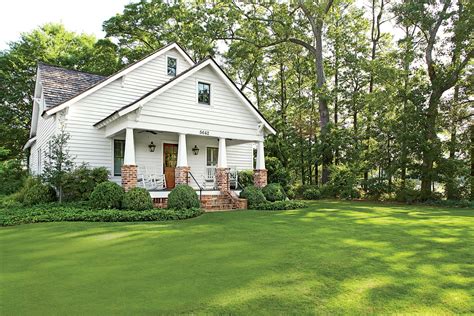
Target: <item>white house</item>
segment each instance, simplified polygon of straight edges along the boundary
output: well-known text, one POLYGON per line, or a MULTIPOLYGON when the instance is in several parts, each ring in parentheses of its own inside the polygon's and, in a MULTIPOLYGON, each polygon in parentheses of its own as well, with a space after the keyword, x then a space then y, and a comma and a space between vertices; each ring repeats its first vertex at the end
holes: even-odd
POLYGON ((30 148, 29 167, 31 173, 40 175, 51 137, 63 129, 70 134, 68 147, 77 164, 86 163, 92 167, 106 167, 110 172, 111 180, 122 184, 125 190, 135 186, 143 186, 149 190, 157 205, 165 204, 169 190, 177 184, 187 183, 196 189, 210 205, 224 204, 228 207, 238 207, 233 189, 237 189, 236 170, 254 169, 254 179, 256 186, 266 185, 266 176, 263 141, 266 135, 277 133, 274 129, 211 57, 196 63, 177 43, 172 43, 108 77, 70 70, 39 63, 37 70, 30 138, 24 149, 30 148), (257 160, 253 167, 253 148, 257 148, 257 160))

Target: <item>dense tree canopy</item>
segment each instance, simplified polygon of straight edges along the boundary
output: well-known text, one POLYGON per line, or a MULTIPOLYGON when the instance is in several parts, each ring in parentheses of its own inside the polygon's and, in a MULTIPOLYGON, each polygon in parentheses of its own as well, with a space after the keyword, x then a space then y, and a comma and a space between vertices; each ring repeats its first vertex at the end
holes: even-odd
POLYGON ((359 2, 348 0, 336 0, 246 3, 227 0, 202 4, 156 0, 143 0, 126 6, 123 12, 103 22, 108 39, 96 41, 91 37, 69 33, 57 25, 49 25, 25 35, 0 54, 2 144, 16 154, 24 141, 29 120, 34 69, 37 60, 105 74, 115 71, 122 61, 131 62, 172 41, 180 42, 197 61, 208 55, 216 57, 239 86, 266 115, 278 130, 278 134, 266 140, 267 155, 278 159, 291 178, 291 183, 316 184, 354 183, 365 192, 397 192, 405 195, 418 189, 420 199, 429 199, 441 193, 451 199, 472 198, 473 160, 472 154, 474 131, 472 120, 474 2, 465 0, 366 0, 359 2))

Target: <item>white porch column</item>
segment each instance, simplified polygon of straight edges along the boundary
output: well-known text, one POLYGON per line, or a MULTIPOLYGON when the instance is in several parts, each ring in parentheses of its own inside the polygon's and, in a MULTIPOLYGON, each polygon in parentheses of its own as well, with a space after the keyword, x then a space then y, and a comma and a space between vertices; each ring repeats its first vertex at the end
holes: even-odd
POLYGON ((124 157, 124 165, 136 165, 135 158, 135 153, 134 136, 134 132, 132 128, 126 128, 125 146, 124 157))
POLYGON ((264 150, 264 146, 263 141, 259 141, 257 144, 257 153, 256 164, 256 168, 254 169, 261 170, 265 169, 265 161, 264 150))
POLYGON ((187 167, 188 165, 187 158, 186 139, 186 134, 179 134, 178 150, 177 163, 177 167, 187 167))
POLYGON ((226 143, 226 139, 224 138, 219 138, 218 158, 217 168, 227 168, 227 162, 226 143))

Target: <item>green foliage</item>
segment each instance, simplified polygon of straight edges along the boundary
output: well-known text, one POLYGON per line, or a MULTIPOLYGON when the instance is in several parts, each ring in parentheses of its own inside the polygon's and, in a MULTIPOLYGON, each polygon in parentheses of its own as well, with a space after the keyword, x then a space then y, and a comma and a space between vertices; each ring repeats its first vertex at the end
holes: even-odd
POLYGON ((89 199, 91 194, 96 186, 101 183, 108 181, 108 170, 104 167, 94 168, 90 168, 85 165, 81 165, 73 170, 73 171, 65 174, 64 179, 63 192, 65 201, 84 201, 89 199))
POLYGON ((382 196, 391 192, 392 191, 388 184, 387 180, 375 178, 371 178, 366 181, 362 181, 362 187, 364 187, 365 191, 365 196, 371 199, 377 200, 381 199, 382 196))
POLYGON ((149 192, 144 188, 139 188, 137 187, 132 189, 125 193, 123 200, 123 208, 127 210, 139 211, 148 210, 153 208, 153 202, 149 192))
POLYGON ((249 209, 253 208, 258 205, 266 202, 266 199, 261 189, 254 186, 249 186, 247 187, 241 191, 240 196, 242 198, 243 198, 247 199, 248 203, 248 207, 249 209))
POLYGON ((316 186, 308 186, 310 187, 306 187, 302 194, 302 197, 307 200, 317 200, 321 198, 321 193, 318 187, 316 186))
POLYGON ((70 135, 62 129, 59 134, 54 135, 49 143, 49 152, 46 153, 46 158, 41 176, 43 180, 55 188, 59 198, 59 202, 63 202, 63 188, 67 180, 67 176, 72 170, 74 166, 73 159, 69 153, 68 142, 70 135))
POLYGON ((22 206, 22 205, 18 200, 18 194, 16 193, 17 194, 5 195, 0 195, 0 209, 4 208, 6 209, 13 208, 17 208, 22 206))
POLYGON ((241 185, 242 185, 244 189, 245 187, 253 185, 253 170, 243 170, 238 172, 238 180, 241 185))
POLYGON ((331 168, 331 178, 329 184, 328 184, 331 188, 335 195, 343 199, 351 199, 360 197, 360 194, 358 190, 358 180, 356 170, 355 170, 347 165, 341 165, 336 165, 331 168))
POLYGON ((279 183, 286 190, 290 182, 290 175, 288 171, 284 168, 281 162, 278 158, 274 157, 265 157, 265 166, 268 171, 268 175, 267 175, 269 183, 279 183))
POLYGON ((39 205, 32 207, 10 207, 4 209, 0 208, 0 226, 7 226, 30 223, 47 222, 74 221, 101 222, 127 222, 150 221, 180 220, 195 217, 202 214, 202 210, 198 208, 194 208, 185 210, 163 209, 153 209, 140 211, 109 209, 91 209, 87 204, 69 203, 57 204, 59 203, 51 203, 39 205))
POLYGON ((26 205, 34 205, 38 204, 51 202, 56 199, 56 192, 51 186, 43 184, 36 184, 27 188, 25 192, 22 203, 26 205))
POLYGON ((284 190, 280 184, 278 183, 270 183, 262 189, 262 193, 263 193, 267 201, 273 202, 277 201, 281 201, 286 199, 286 195, 284 190))
POLYGON ((0 161, 0 194, 10 194, 18 191, 22 187, 25 180, 27 176, 27 173, 21 165, 20 161, 16 159, 9 159, 11 160, 0 161))
POLYGON ((170 193, 168 197, 168 202, 167 207, 170 209, 185 209, 200 208, 200 202, 198 197, 195 191, 191 186, 180 184, 175 187, 170 193))
POLYGON ((289 200, 285 201, 281 201, 269 202, 269 201, 262 203, 258 204, 251 208, 258 210, 290 210, 299 209, 307 207, 307 206, 304 202, 298 201, 292 201, 289 200))
POLYGON ((122 187, 116 183, 107 181, 108 182, 103 182, 97 185, 93 191, 90 196, 90 205, 95 208, 100 209, 118 209, 121 207, 124 195, 124 191, 122 187))

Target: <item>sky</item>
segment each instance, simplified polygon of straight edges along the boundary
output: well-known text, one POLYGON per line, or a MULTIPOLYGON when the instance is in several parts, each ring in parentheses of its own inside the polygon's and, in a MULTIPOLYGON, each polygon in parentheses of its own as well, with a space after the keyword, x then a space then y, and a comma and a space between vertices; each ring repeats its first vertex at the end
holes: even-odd
POLYGON ((128 0, 26 0, 0 0, 0 50, 6 49, 8 42, 17 40, 22 32, 28 32, 41 25, 50 22, 62 22, 68 30, 83 33, 95 34, 99 38, 106 36, 102 29, 102 23, 107 19, 118 13, 122 12, 125 5, 132 1, 128 0))

